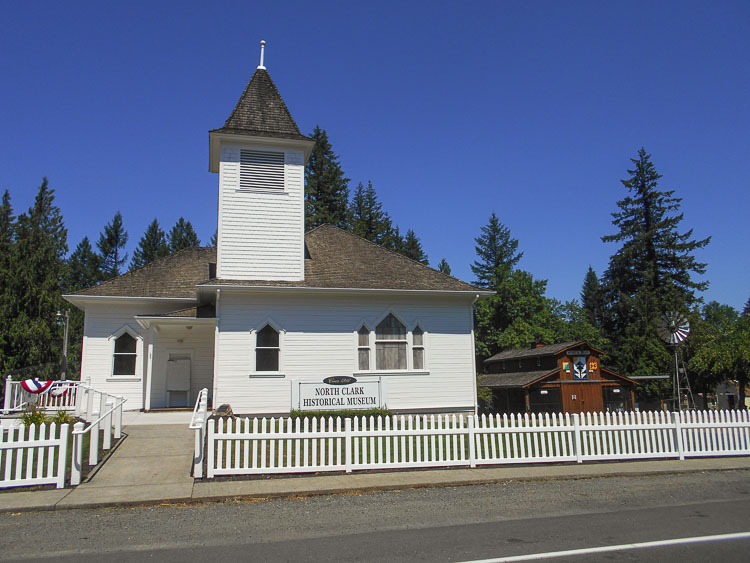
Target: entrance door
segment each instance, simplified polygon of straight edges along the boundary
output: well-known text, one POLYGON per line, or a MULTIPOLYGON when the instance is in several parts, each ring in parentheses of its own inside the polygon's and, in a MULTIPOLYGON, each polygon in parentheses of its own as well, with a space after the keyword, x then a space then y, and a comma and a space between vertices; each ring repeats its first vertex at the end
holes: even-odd
POLYGON ((566 412, 571 413, 600 412, 603 408, 603 403, 601 393, 600 386, 596 384, 586 383, 573 383, 562 385, 562 394, 563 406, 566 412))
POLYGON ((180 354, 170 353, 167 365, 166 375, 167 393, 167 407, 185 407, 189 406, 190 400, 191 378, 191 359, 189 354, 180 354))

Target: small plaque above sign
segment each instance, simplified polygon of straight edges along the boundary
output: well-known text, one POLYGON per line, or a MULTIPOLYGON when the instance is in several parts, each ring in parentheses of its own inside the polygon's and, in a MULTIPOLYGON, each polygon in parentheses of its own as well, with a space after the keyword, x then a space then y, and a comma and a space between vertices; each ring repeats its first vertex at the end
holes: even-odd
POLYGON ((569 356, 567 357, 580 356, 587 356, 591 354, 591 350, 569 350, 565 353, 569 356))
POLYGON ((332 377, 324 378, 323 383, 329 385, 349 385, 357 382, 357 379, 351 376, 336 376, 332 377))

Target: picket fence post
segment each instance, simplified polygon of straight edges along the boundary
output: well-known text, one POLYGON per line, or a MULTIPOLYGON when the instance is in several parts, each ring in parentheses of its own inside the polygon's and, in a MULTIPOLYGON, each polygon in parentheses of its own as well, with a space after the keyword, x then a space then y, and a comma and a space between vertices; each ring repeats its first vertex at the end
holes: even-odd
POLYGON ((214 478, 214 463, 215 441, 214 437, 215 435, 215 419, 211 418, 208 422, 208 438, 206 446, 207 450, 207 478, 214 478))
POLYGON ((576 463, 582 463, 582 446, 580 426, 580 414, 573 414, 574 439, 574 443, 576 458, 576 463))
POLYGON ((684 445, 683 443, 681 417, 679 412, 673 412, 672 415, 673 423, 675 427, 674 429, 675 435, 675 442, 679 456, 680 461, 685 459, 684 450, 684 445))
MULTIPOLYGON (((68 439, 70 428, 69 424, 63 424, 60 426, 59 439, 60 439, 58 451, 57 474, 57 479, 56 488, 64 488, 65 484, 66 471, 67 453, 68 439)), ((54 424, 52 424, 50 429, 53 433, 54 424)))
POLYGON ((201 425, 199 429, 195 430, 195 444, 194 449, 193 472, 193 478, 203 478, 203 464, 204 450, 203 446, 204 440, 204 432, 205 426, 201 425))
POLYGON ((79 485, 81 481, 83 436, 82 432, 85 426, 83 422, 77 422, 73 428, 73 437, 71 467, 71 479, 70 484, 73 486, 79 485))
POLYGON ((352 418, 346 418, 345 421, 345 469, 346 473, 352 473, 352 449, 353 445, 352 432, 352 418))
POLYGON ((476 466, 476 452, 475 435, 475 417, 471 414, 468 419, 468 427, 469 449, 469 457, 470 467, 475 468, 476 466))

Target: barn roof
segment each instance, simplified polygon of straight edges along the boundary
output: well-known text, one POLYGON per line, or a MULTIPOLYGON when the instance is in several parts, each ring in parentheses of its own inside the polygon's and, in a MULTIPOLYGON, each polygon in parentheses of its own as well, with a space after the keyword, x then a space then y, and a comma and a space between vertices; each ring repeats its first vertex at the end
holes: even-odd
POLYGON ((478 385, 483 387, 500 388, 504 388, 523 387, 546 377, 556 374, 560 370, 556 369, 554 370, 542 370, 510 373, 504 374, 490 374, 484 375, 479 377, 478 385))

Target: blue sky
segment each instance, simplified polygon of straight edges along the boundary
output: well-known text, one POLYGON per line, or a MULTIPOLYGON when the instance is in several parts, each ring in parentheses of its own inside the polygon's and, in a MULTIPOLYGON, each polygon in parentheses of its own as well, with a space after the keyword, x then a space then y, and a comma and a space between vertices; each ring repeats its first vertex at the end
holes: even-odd
POLYGON ((119 208, 130 236, 130 253, 154 216, 168 229, 181 215, 192 221, 204 242, 215 232, 217 176, 208 172, 208 130, 222 126, 258 63, 259 39, 267 40, 266 65, 303 133, 319 124, 326 129, 352 185, 371 179, 385 207, 402 230, 414 228, 434 266, 445 256, 457 276, 470 281, 475 239, 493 209, 518 240, 525 255, 519 266, 548 281, 548 295, 563 300, 577 297, 589 264, 601 275, 615 246, 599 240, 613 231, 610 214, 625 193, 619 182, 641 145, 651 154, 664 188, 683 198, 684 230, 692 228, 698 238, 712 236, 712 243, 697 255, 708 264, 710 287, 703 297, 740 308, 750 295, 750 195, 750 2, 329 2, 131 2, 115 5, 99 2, 4 2, 0 23, 0 189, 10 189, 16 212, 28 207, 43 175, 49 178, 65 217, 71 249, 87 234, 93 241, 119 208))

